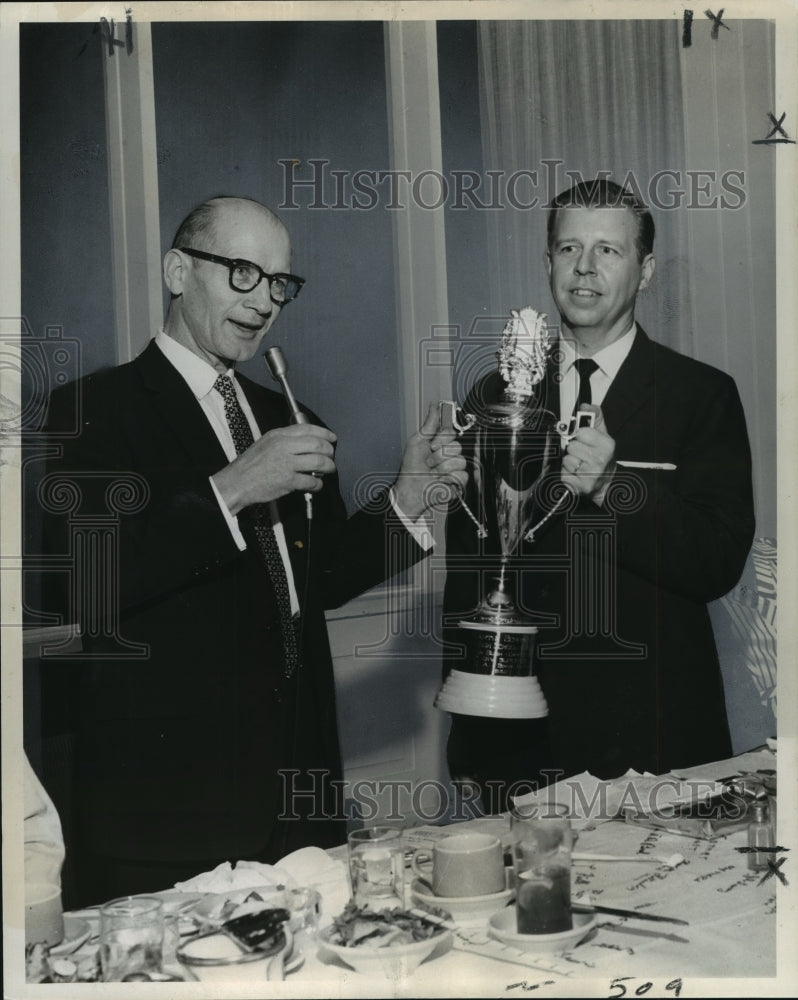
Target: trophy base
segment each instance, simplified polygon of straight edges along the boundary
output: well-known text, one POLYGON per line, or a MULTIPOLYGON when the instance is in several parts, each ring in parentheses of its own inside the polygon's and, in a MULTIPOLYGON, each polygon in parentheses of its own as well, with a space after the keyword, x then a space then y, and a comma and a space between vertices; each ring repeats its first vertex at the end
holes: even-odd
POLYGON ((434 706, 440 710, 463 715, 505 718, 542 718, 548 716, 548 707, 537 678, 533 676, 508 676, 476 674, 452 669, 435 699, 434 706))

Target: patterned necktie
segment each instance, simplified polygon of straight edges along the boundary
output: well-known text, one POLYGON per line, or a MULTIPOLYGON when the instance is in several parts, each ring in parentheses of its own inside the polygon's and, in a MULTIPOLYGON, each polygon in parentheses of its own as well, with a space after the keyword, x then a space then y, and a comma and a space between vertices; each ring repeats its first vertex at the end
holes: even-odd
POLYGON ((592 394, 590 380, 591 375, 599 368, 598 364, 591 358, 582 358, 574 361, 573 365, 576 369, 579 375, 580 380, 578 392, 573 412, 574 416, 584 404, 588 404, 592 402, 592 394))
MULTIPOLYGON (((285 567, 273 529, 267 503, 253 505, 254 528, 276 597, 280 614, 285 658, 285 673, 288 678, 293 674, 299 662, 297 634, 299 617, 292 614, 290 596, 285 567)), ((237 454, 240 454, 253 444, 253 435, 247 419, 238 401, 234 385, 229 375, 218 375, 213 387, 222 397, 227 421, 237 454)))

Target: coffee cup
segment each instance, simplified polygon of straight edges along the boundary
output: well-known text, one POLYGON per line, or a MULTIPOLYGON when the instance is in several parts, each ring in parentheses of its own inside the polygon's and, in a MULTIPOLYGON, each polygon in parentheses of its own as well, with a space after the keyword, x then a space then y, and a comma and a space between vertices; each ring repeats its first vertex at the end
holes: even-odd
POLYGON ((419 880, 430 888, 434 895, 442 897, 468 897, 498 893, 505 889, 506 881, 503 852, 501 841, 492 835, 479 833, 463 833, 445 837, 433 846, 432 851, 420 849, 414 853, 412 864, 413 871, 419 880))

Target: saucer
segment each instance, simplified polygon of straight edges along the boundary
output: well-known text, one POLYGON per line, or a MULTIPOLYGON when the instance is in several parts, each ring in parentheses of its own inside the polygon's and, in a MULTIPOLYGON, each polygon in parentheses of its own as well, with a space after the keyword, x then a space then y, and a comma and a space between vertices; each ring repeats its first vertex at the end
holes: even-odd
POLYGON ((448 911, 456 922, 460 922, 484 918, 504 908, 514 897, 515 891, 511 884, 513 874, 512 868, 505 868, 506 888, 499 892, 474 896, 448 897, 435 895, 427 884, 418 879, 413 880, 410 887, 411 897, 415 903, 427 906, 438 907, 448 911))
POLYGON ((572 911, 573 928, 569 930, 550 934, 522 934, 517 932, 516 911, 514 907, 494 914, 489 918, 489 934, 501 942, 532 954, 559 954, 575 948, 592 930, 596 923, 596 914, 572 911))

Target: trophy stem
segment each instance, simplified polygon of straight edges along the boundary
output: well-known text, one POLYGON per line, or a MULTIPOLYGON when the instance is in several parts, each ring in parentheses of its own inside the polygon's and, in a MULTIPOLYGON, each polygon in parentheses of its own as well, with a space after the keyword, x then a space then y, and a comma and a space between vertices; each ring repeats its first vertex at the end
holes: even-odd
POLYGON ((498 574, 493 579, 486 595, 476 610, 467 618, 460 622, 461 627, 480 629, 486 628, 517 633, 522 632, 536 633, 539 621, 534 617, 518 609, 515 596, 515 575, 508 570, 508 558, 505 554, 502 558, 498 574))
POLYGON ((495 609, 497 613, 506 615, 511 614, 517 617, 518 613, 515 602, 514 586, 508 575, 507 564, 507 556, 502 558, 499 574, 496 578, 494 589, 487 594, 486 602, 490 607, 495 609))

